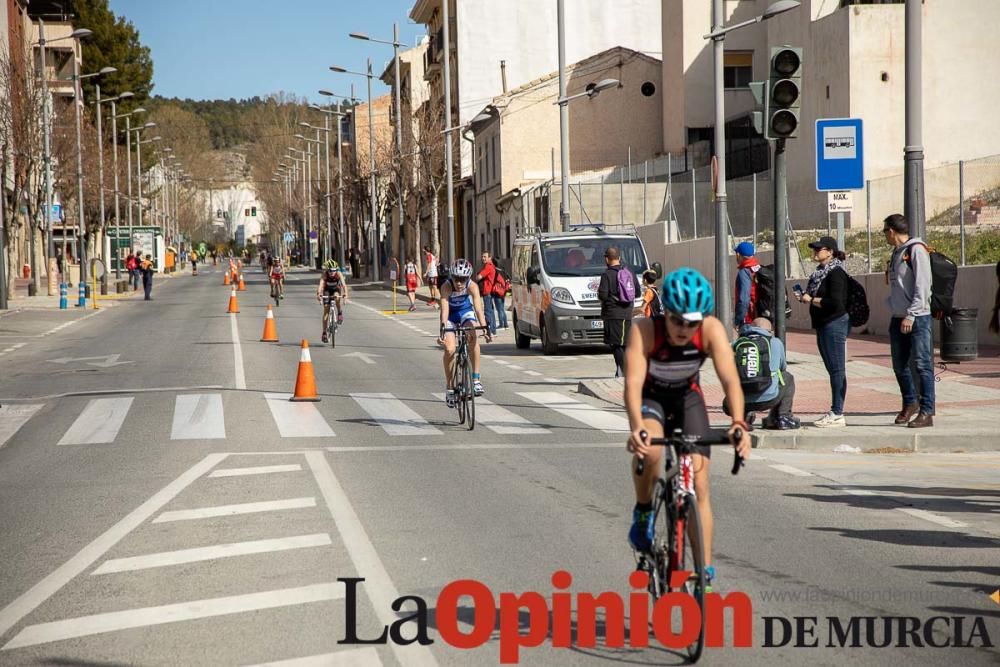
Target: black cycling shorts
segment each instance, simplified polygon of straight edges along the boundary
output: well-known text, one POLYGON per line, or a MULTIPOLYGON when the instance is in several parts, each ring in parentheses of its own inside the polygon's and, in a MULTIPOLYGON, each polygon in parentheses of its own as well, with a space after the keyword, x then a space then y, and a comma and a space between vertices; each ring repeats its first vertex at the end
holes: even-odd
POLYGON ((331 288, 327 288, 324 290, 324 294, 329 297, 335 296, 333 295, 338 294, 343 296, 344 292, 343 284, 340 284, 335 287, 331 288))
MULTIPOLYGON (((696 435, 702 437, 708 437, 712 435, 706 407, 702 393, 693 387, 673 394, 644 395, 641 410, 644 419, 655 419, 663 425, 665 434, 669 435, 679 427, 685 435, 696 435)), ((695 451, 707 458, 711 458, 711 447, 695 445, 695 451)))

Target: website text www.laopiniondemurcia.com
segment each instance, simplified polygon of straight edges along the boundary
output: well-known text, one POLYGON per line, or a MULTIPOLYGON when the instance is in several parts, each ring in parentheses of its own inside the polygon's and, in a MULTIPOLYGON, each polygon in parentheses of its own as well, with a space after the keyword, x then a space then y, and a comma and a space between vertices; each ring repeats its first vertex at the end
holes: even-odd
MULTIPOLYGON (((535 648, 547 643, 554 648, 596 648, 599 626, 603 631, 603 645, 609 648, 647 648, 650 644, 650 626, 654 640, 668 649, 683 649, 697 640, 703 620, 700 606, 694 596, 682 591, 667 593, 651 603, 646 572, 632 572, 628 579, 632 590, 625 601, 619 592, 569 592, 573 577, 567 571, 556 571, 550 579, 554 590, 547 596, 537 592, 503 592, 496 596, 484 583, 469 579, 455 580, 442 588, 433 611, 434 625, 440 640, 457 649, 475 649, 498 637, 500 664, 518 664, 522 648, 535 648)), ((898 647, 994 647, 982 617, 938 616, 926 619, 900 616, 870 617, 799 617, 763 616, 765 640, 761 648, 795 647, 800 648, 830 647, 873 648, 898 647), (817 635, 825 626, 828 637, 824 643, 817 635)), ((426 599, 411 595, 398 597, 391 606, 400 617, 377 636, 360 638, 357 623, 358 588, 365 578, 338 578, 346 587, 345 637, 338 644, 434 644, 428 633, 431 615, 426 599)), ((725 616, 729 609, 732 631, 729 643, 734 648, 753 648, 753 606, 750 597, 743 592, 705 593, 705 647, 714 648, 725 646, 725 616)), ((671 589, 681 588, 691 572, 672 572, 671 589)))

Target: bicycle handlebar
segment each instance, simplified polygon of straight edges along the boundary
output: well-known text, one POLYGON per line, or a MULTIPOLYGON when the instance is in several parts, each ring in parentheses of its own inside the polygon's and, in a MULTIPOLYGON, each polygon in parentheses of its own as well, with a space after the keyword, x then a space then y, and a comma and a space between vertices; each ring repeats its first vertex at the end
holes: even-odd
MULTIPOLYGON (((700 438, 689 440, 678 434, 664 438, 650 438, 650 446, 673 446, 679 449, 694 445, 707 446, 732 445, 728 433, 715 431, 713 436, 708 438, 700 438)), ((745 463, 744 459, 736 453, 731 473, 734 475, 738 474, 739 470, 745 463)), ((640 457, 636 465, 636 475, 640 476, 644 473, 645 459, 640 457)), ((740 440, 743 436, 742 428, 737 428, 733 435, 735 440, 740 440)), ((640 434, 644 440, 649 434, 643 430, 640 434)))

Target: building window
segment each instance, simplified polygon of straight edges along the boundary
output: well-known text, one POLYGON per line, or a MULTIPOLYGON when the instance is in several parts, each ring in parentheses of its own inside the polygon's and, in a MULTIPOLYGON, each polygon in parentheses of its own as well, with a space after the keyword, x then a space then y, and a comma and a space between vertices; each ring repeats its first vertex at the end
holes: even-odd
POLYGON ((747 88, 752 79, 753 73, 753 53, 748 51, 743 51, 739 52, 726 52, 724 55, 724 87, 728 89, 747 88))
POLYGON ((491 139, 492 152, 491 161, 491 166, 493 177, 492 181, 494 184, 497 180, 496 157, 497 151, 496 140, 497 138, 495 134, 491 139))

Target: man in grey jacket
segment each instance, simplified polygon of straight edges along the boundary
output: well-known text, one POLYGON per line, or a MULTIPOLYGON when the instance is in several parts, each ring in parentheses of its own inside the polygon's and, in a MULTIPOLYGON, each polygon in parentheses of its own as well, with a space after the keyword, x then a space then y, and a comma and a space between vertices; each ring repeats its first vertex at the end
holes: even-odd
POLYGON ((887 243, 894 247, 889 263, 888 276, 890 291, 887 303, 891 314, 889 329, 893 369, 902 395, 902 409, 895 418, 895 424, 905 424, 911 428, 933 427, 933 416, 935 412, 935 386, 933 370, 933 345, 930 308, 932 278, 929 251, 922 240, 909 237, 909 223, 902 214, 894 214, 885 218, 883 228, 887 243), (916 366, 920 387, 918 397, 911 371, 911 363, 916 366))

